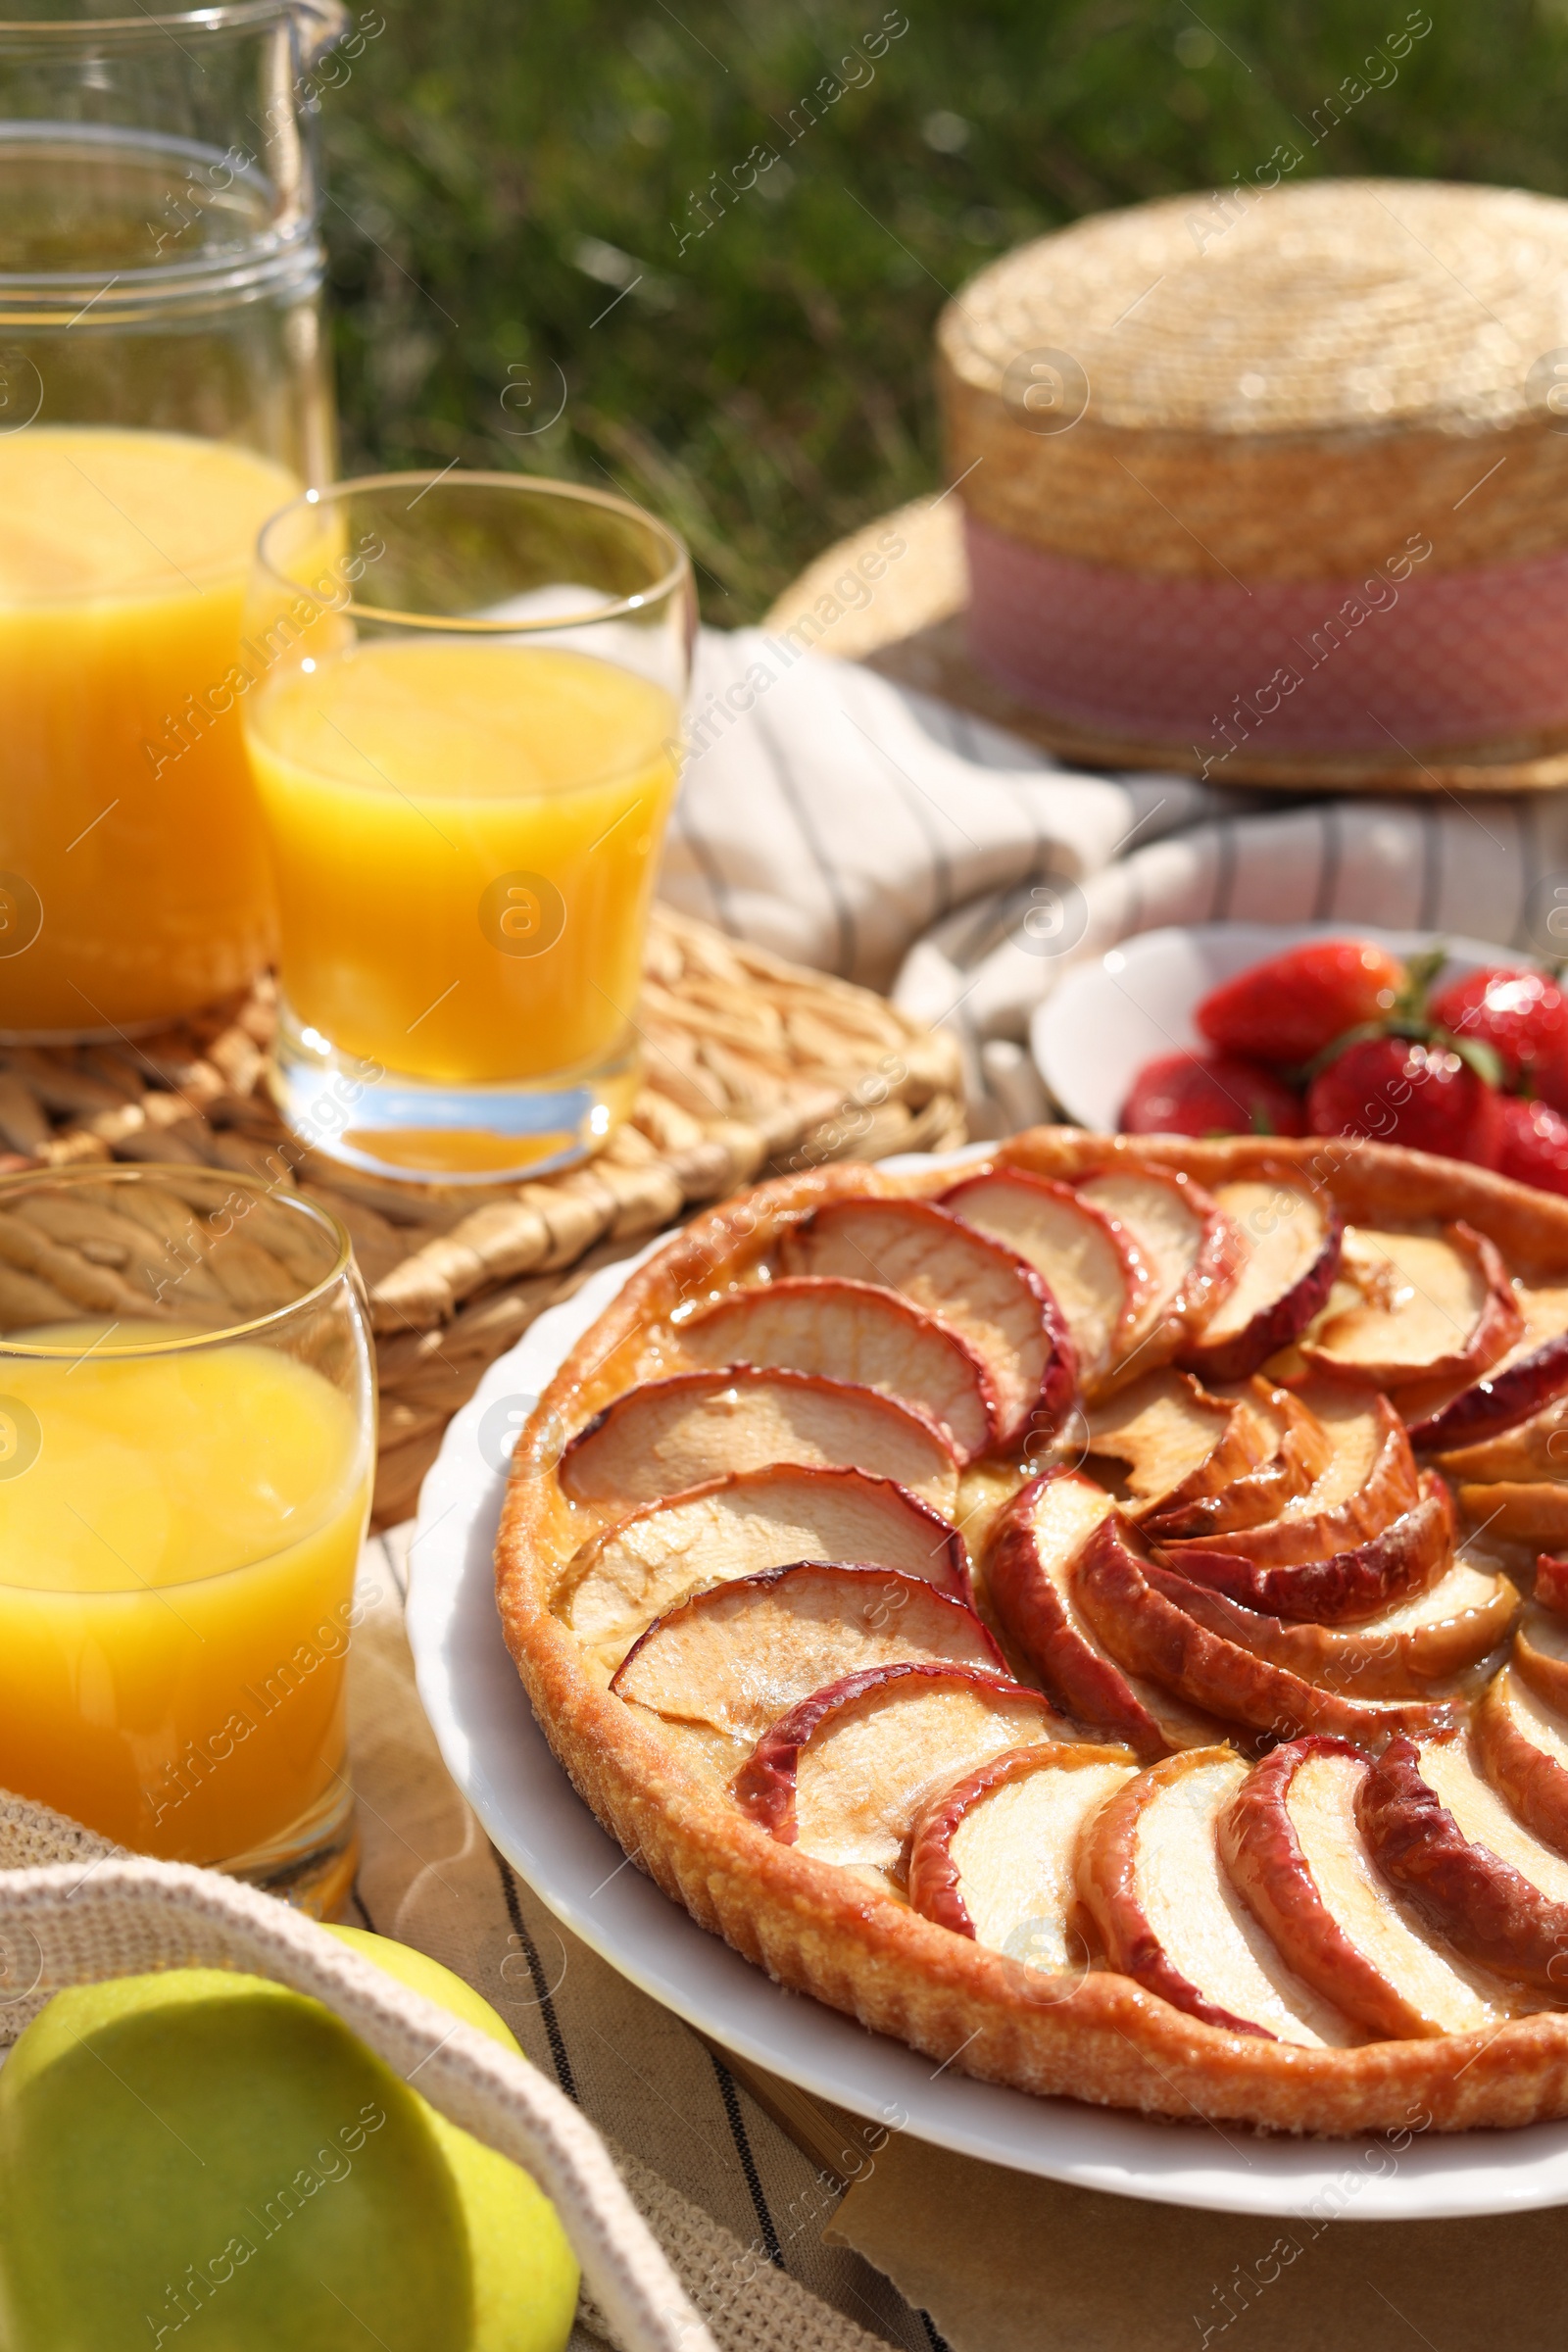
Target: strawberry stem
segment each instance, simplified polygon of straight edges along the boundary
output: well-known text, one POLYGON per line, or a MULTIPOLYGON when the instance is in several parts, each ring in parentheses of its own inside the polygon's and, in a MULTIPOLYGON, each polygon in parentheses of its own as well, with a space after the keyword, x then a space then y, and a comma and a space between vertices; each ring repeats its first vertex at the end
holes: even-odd
POLYGON ((1300 1086, 1305 1087, 1352 1046, 1390 1033, 1393 1023, 1392 1017, 1355 1024, 1332 1040, 1295 1075, 1300 1086))
MULTIPOLYGON (((1421 1020, 1425 1018, 1427 1003, 1433 983, 1449 959, 1446 945, 1438 944, 1409 957, 1406 962, 1404 985, 1393 1007, 1395 1020, 1421 1020)), ((1402 1030, 1395 1029, 1395 1034, 1405 1034, 1402 1030)))
POLYGON ((1372 1039, 1391 1037, 1411 1043, 1420 1043, 1454 1052, 1484 1083, 1500 1090, 1504 1073, 1496 1050, 1486 1040, 1460 1037, 1426 1020, 1396 1012, 1383 1020, 1358 1024, 1329 1043, 1299 1073, 1299 1084, 1306 1086, 1352 1046, 1372 1039))
POLYGON ((1431 1032, 1433 1041, 1446 1046, 1458 1054, 1479 1078, 1495 1090, 1501 1090, 1504 1076, 1502 1063, 1496 1050, 1487 1041, 1480 1039, 1460 1039, 1446 1030, 1436 1029, 1431 1032))

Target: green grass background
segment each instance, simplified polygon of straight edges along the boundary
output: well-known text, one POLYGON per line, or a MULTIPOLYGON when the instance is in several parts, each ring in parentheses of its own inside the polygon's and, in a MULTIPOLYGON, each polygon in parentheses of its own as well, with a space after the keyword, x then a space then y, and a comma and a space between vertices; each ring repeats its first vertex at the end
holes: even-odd
POLYGON ((1283 141, 1302 152, 1294 176, 1373 172, 1568 188, 1568 0, 908 0, 886 19, 909 26, 873 59, 863 44, 885 20, 879 0, 378 0, 362 15, 372 33, 322 105, 345 465, 508 466, 620 486, 683 531, 698 560, 706 616, 722 624, 755 618, 810 555, 859 521, 937 483, 941 466, 928 351, 944 296, 1010 245, 1089 211, 1250 176, 1283 141), (1431 18, 1396 74, 1311 144, 1329 99, 1387 36, 1431 18), (790 110, 855 52, 854 86, 787 147, 790 110), (783 158, 753 189, 700 211, 695 197, 732 176, 760 142, 783 158))

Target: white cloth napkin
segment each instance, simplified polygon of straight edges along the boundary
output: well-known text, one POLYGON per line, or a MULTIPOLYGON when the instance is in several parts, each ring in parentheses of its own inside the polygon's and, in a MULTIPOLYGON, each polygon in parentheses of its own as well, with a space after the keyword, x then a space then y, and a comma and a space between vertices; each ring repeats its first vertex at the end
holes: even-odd
POLYGON ((1568 793, 1306 800, 1221 791, 1170 773, 1093 775, 1069 768, 1001 729, 892 683, 862 665, 796 650, 759 630, 702 633, 688 719, 692 748, 662 871, 661 894, 677 907, 799 961, 887 991, 915 1018, 955 1030, 963 1046, 977 1133, 1042 1114, 1046 1102, 1019 1049, 1031 1012, 1070 965, 1140 930, 1218 919, 1368 922, 1468 934, 1549 961, 1568 956, 1568 793))

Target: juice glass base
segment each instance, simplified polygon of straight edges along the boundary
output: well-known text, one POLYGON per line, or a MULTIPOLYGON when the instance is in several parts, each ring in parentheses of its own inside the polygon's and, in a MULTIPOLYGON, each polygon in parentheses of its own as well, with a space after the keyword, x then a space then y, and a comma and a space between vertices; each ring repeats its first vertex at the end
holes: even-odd
POLYGON ((641 1076, 636 1043, 624 1043, 595 1066, 516 1080, 478 1083, 441 1082, 385 1069, 340 1050, 299 1018, 284 998, 270 1071, 270 1088, 284 1122, 296 1136, 326 1156, 365 1173, 395 1181, 487 1186, 540 1176, 577 1164, 598 1150, 628 1113, 641 1076))
MULTIPOLYGON (((108 1044, 154 1035, 169 1028, 172 1020, 185 1017, 182 1013, 104 1025, 67 1028, 0 1028, 0 1048, 19 1047, 54 1048, 102 1043, 108 1044)), ((196 1005, 187 1010, 202 1009, 196 1005)))
POLYGON ((340 1775, 327 1798, 267 1846, 221 1864, 222 1875, 233 1876, 318 1918, 333 1918, 347 1900, 357 1872, 360 1851, 352 1789, 340 1775))

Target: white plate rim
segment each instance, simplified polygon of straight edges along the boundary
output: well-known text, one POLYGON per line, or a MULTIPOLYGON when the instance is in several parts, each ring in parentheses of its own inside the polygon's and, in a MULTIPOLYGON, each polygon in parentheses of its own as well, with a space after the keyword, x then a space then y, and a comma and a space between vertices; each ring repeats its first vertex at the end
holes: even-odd
POLYGON ((407 1622, 419 1695, 447 1767, 495 1844, 559 1920, 633 1984, 734 2053, 878 2125, 1008 2169, 1132 2199, 1264 2217, 1382 2221, 1497 2215, 1568 2203, 1568 2122, 1464 2134, 1391 2133, 1329 2141, 1173 2122, 980 2083, 779 1985, 695 1923, 628 1863, 572 1788, 533 1719, 501 1635, 490 1565, 505 1478, 479 1452, 479 1423, 508 1397, 533 1396, 662 1236, 635 1256, 600 1271, 569 1301, 540 1317, 515 1348, 491 1365, 474 1396, 453 1419, 423 1489, 411 1551, 407 1622))

